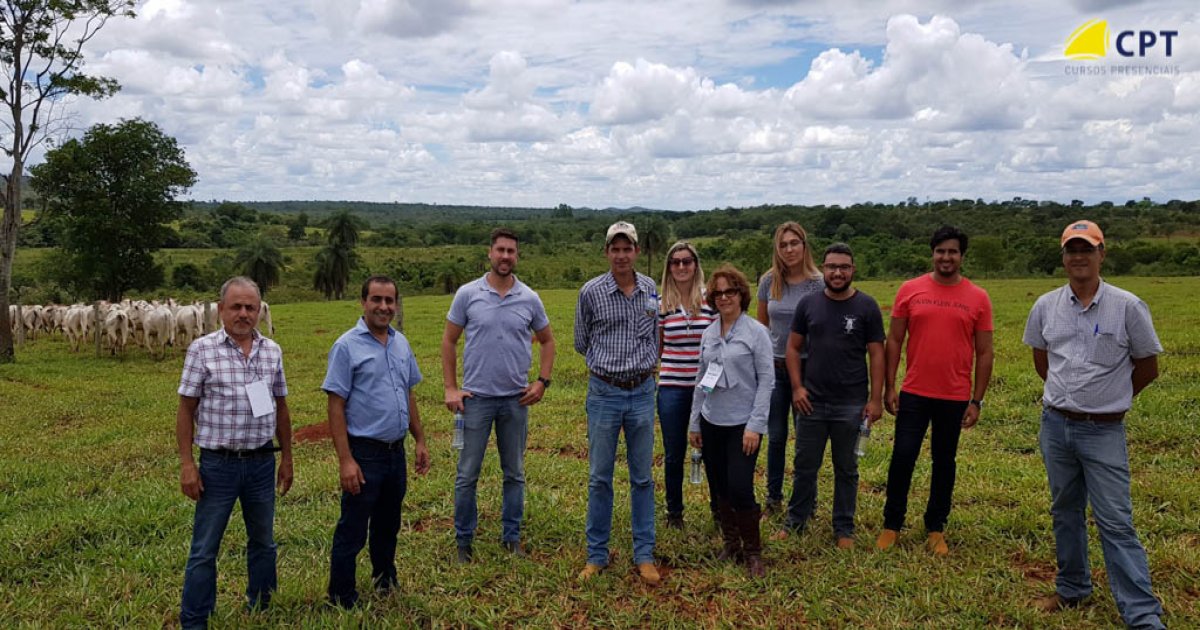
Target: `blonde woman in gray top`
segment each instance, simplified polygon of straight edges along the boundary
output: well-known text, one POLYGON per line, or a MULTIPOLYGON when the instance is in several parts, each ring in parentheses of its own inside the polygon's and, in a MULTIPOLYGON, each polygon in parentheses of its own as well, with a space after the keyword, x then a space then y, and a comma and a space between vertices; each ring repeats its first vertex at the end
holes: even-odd
POLYGON ((767 462, 767 491, 765 509, 768 514, 779 513, 782 503, 782 492, 788 431, 788 415, 791 408, 791 387, 785 361, 787 340, 796 306, 802 297, 824 291, 823 277, 814 262, 804 228, 798 223, 790 221, 782 224, 775 230, 772 266, 760 279, 758 289, 757 320, 769 329, 774 358, 775 386, 772 394, 768 421, 767 462))

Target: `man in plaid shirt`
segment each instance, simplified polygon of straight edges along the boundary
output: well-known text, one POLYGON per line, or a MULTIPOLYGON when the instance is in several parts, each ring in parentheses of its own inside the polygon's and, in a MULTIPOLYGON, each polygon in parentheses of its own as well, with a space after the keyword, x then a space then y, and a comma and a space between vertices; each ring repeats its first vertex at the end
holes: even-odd
POLYGON ((287 390, 279 345, 257 332, 261 296, 257 285, 247 277, 234 277, 223 284, 217 309, 224 328, 195 340, 188 349, 180 384, 176 434, 181 465, 181 491, 196 503, 191 549, 186 567, 179 624, 184 628, 204 628, 216 602, 216 556, 235 502, 240 500, 247 533, 248 608, 266 607, 276 586, 276 546, 273 539, 274 487, 284 496, 293 482, 290 417, 286 401, 287 390), (193 441, 200 449, 199 467, 193 459, 193 441), (277 474, 274 452, 282 452, 277 474), (279 438, 279 447, 272 445, 272 437, 279 438))

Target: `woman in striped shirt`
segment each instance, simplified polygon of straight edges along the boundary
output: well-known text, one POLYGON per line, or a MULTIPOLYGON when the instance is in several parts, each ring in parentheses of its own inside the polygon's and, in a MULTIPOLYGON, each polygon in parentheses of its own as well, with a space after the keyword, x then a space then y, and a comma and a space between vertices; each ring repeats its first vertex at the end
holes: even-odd
POLYGON ((705 303, 703 294, 704 276, 696 249, 689 243, 680 240, 668 250, 663 273, 658 318, 660 341, 660 362, 657 407, 662 430, 664 454, 664 476, 668 527, 681 528, 683 523, 683 480, 687 449, 687 430, 699 365, 700 341, 703 332, 716 317, 716 311, 705 303))

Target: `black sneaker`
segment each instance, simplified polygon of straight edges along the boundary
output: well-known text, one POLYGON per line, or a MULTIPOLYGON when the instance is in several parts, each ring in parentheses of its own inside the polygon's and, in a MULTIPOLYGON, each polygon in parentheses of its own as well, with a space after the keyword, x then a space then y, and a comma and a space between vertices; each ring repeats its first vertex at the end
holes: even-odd
POLYGON ((522 545, 519 541, 502 541, 502 547, 514 556, 521 558, 528 557, 522 545))
POLYGON ((683 516, 681 513, 671 513, 666 516, 665 524, 667 528, 676 529, 683 529, 684 525, 683 516))
POLYGON ((473 558, 473 548, 469 545, 457 547, 457 559, 459 563, 464 564, 470 563, 473 558))

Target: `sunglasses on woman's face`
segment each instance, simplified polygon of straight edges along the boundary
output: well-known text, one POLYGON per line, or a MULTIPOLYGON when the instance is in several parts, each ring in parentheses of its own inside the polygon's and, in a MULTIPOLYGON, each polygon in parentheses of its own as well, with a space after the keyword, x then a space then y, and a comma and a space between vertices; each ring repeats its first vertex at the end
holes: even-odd
POLYGON ((693 257, 687 257, 683 258, 673 258, 669 260, 669 266, 676 266, 689 267, 695 264, 696 259, 693 257))
POLYGON ((724 299, 732 299, 739 296, 739 290, 735 288, 730 288, 725 290, 714 290, 712 294, 715 300, 724 299))

